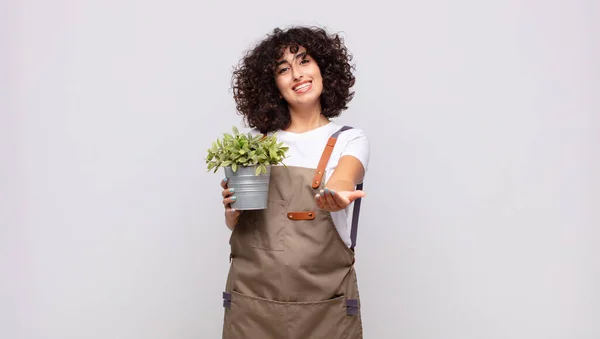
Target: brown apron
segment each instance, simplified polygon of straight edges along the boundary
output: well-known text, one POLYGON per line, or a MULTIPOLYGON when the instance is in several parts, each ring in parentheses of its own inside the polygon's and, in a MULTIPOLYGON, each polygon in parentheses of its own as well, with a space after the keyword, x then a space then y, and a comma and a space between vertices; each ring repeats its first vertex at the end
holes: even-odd
POLYGON ((354 268, 354 250, 360 200, 355 201, 352 229, 352 247, 348 248, 338 233, 329 212, 318 209, 314 197, 324 186, 321 179, 339 133, 351 127, 345 126, 330 137, 316 169, 286 166, 272 166, 267 209, 244 211, 230 238, 231 252, 231 264, 223 299, 225 309, 223 333, 223 339, 358 339, 363 337, 359 297, 356 274, 354 268))

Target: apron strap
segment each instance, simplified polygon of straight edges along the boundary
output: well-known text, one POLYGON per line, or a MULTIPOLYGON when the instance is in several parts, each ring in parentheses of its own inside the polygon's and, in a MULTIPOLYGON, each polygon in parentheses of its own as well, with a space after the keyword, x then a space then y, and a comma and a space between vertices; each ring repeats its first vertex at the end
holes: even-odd
MULTIPOLYGON (((353 128, 349 126, 343 126, 329 138, 321 157, 314 176, 313 178, 312 187, 314 189, 318 188, 325 172, 326 166, 329 160, 337 140, 337 136, 342 132, 353 128)), ((350 248, 353 252, 356 245, 358 223, 360 211, 360 206, 362 198, 357 198, 354 203, 351 232, 351 246, 350 248)), ((356 190, 362 190, 363 186, 363 182, 356 186, 356 190)))
MULTIPOLYGON (((351 246, 350 248, 353 252, 356 245, 357 233, 360 208, 362 198, 359 198, 354 201, 354 204, 351 229, 351 246)), ((361 183, 356 186, 357 191, 358 190, 362 190, 363 188, 363 183, 361 183)))
POLYGON ((321 183, 322 178, 325 172, 326 166, 329 160, 335 145, 338 137, 340 133, 346 130, 353 129, 349 126, 344 126, 334 133, 328 140, 317 167, 317 169, 313 178, 312 187, 314 189, 318 188, 321 183))

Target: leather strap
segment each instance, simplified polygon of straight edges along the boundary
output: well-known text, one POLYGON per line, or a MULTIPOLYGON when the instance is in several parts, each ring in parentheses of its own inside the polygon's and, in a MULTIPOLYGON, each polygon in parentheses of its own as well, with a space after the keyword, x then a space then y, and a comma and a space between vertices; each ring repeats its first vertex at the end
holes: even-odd
POLYGON ((315 219, 315 213, 312 211, 307 211, 303 212, 288 212, 287 217, 291 220, 311 220, 315 219))
POLYGON ((322 178, 324 174, 326 166, 329 160, 337 140, 337 138, 330 137, 321 156, 317 169, 313 178, 312 187, 314 189, 318 188, 321 183, 322 178))
POLYGON ((312 187, 314 189, 318 188, 321 183, 323 175, 324 175, 326 167, 332 153, 338 137, 340 133, 344 131, 353 128, 349 126, 344 126, 337 131, 329 138, 324 150, 322 154, 316 170, 315 174, 313 178, 312 187))

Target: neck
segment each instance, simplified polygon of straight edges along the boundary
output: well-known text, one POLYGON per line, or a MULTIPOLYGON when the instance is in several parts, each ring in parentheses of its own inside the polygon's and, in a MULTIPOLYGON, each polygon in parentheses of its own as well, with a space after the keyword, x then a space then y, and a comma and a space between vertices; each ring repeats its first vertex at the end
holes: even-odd
POLYGON ((325 125, 329 123, 329 121, 326 117, 321 114, 321 106, 316 107, 311 109, 307 109, 289 108, 291 121, 289 127, 284 131, 296 133, 300 133, 307 132, 325 125))

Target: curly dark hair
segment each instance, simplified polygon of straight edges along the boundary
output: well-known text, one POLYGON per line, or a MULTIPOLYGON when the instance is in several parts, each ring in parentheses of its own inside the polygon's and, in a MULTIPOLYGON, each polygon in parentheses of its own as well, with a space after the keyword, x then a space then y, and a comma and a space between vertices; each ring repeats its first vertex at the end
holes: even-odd
POLYGON ((353 98, 354 94, 350 89, 355 84, 355 78, 353 74, 354 65, 350 64, 352 58, 339 35, 335 34, 330 35, 323 29, 316 27, 299 27, 295 26, 284 30, 277 28, 243 57, 238 66, 233 72, 232 81, 232 87, 238 113, 244 116, 247 125, 265 134, 274 131, 287 128, 291 121, 287 103, 281 96, 275 82, 275 75, 277 63, 287 48, 291 48, 292 54, 296 52, 300 46, 306 48, 307 53, 318 63, 323 80, 323 89, 320 100, 323 115, 328 118, 339 116, 353 98))

